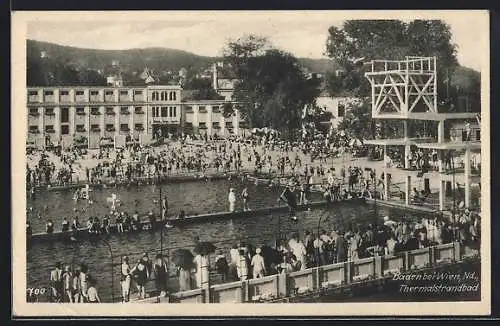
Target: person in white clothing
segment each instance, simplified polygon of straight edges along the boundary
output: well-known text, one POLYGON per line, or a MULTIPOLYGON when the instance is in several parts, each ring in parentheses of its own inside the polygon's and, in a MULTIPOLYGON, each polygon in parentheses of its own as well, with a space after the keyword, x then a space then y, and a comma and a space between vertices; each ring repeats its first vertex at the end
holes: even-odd
POLYGON ((327 181, 329 186, 333 186, 335 179, 334 181, 334 176, 332 172, 329 172, 328 175, 327 181))
POLYGON ((300 269, 302 270, 306 269, 306 260, 307 252, 304 243, 300 240, 298 240, 292 250, 292 252, 300 263, 300 269))
POLYGON ((252 257, 251 264, 251 265, 253 269, 253 278, 255 279, 264 277, 266 273, 265 263, 263 258, 260 254, 262 249, 258 248, 256 250, 256 254, 252 257))
POLYGON ((196 284, 198 288, 203 288, 209 281, 208 260, 206 256, 201 255, 197 254, 194 259, 194 263, 196 267, 196 272, 195 276, 196 280, 196 284))
POLYGON ((238 278, 242 281, 246 280, 248 275, 248 269, 247 262, 245 256, 244 250, 240 248, 239 253, 239 254, 237 266, 237 272, 238 278))
POLYGON ((233 188, 230 188, 229 194, 228 196, 229 206, 229 210, 230 212, 234 212, 235 209, 236 197, 235 193, 233 188))
POLYGON ((131 274, 131 269, 129 263, 128 257, 124 256, 122 259, 121 272, 121 278, 120 283, 122 291, 122 302, 128 302, 130 298, 130 294, 131 274))
POLYGON ((230 254, 229 273, 230 277, 233 279, 237 278, 237 267, 239 259, 239 253, 238 246, 236 243, 230 250, 230 254))
POLYGON ((89 282, 89 287, 87 291, 88 303, 100 303, 101 301, 96 288, 95 286, 97 282, 93 279, 90 279, 89 282))

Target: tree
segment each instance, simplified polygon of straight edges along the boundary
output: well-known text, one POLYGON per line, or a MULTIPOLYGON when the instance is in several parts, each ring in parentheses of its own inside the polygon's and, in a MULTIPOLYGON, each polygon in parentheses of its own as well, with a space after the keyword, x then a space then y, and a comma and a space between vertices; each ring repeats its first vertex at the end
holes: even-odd
POLYGON ((105 86, 107 83, 106 78, 101 75, 96 71, 94 70, 87 69, 80 71, 79 81, 80 80, 81 85, 101 86, 105 86))
POLYGON ((308 80, 304 75, 297 59, 289 53, 274 48, 266 39, 251 35, 228 43, 224 53, 224 59, 231 72, 240 81, 236 83, 233 98, 240 103, 240 109, 242 116, 251 128, 256 127, 260 128, 267 127, 275 129, 290 136, 300 127, 302 112, 305 106, 313 104, 319 92, 318 88, 319 84, 317 80, 308 80))
POLYGON ((340 129, 346 130, 351 138, 360 139, 371 139, 375 138, 377 133, 375 121, 371 117, 371 103, 366 99, 364 99, 359 101, 355 101, 346 105, 345 112, 346 112, 344 117, 339 125, 340 129))
POLYGON ((190 78, 184 85, 183 89, 192 91, 191 100, 220 100, 225 98, 218 94, 212 87, 210 79, 190 78))
POLYGON ((233 115, 235 111, 233 107, 232 103, 226 102, 225 104, 224 102, 222 109, 222 113, 224 117, 224 118, 228 118, 232 116, 233 115))

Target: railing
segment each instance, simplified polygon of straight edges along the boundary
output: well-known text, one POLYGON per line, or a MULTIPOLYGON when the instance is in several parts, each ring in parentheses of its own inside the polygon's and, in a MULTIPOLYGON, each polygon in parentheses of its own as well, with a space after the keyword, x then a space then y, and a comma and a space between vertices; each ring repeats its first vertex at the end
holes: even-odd
POLYGON ((435 72, 436 66, 435 57, 418 57, 410 56, 405 58, 405 60, 371 60, 371 72, 389 71, 410 72, 418 72, 422 73, 427 72, 435 72))
POLYGON ((393 256, 379 256, 310 268, 305 270, 268 276, 261 278, 216 285, 183 292, 174 293, 167 298, 153 297, 138 302, 145 303, 177 302, 182 303, 228 303, 261 302, 292 297, 305 294, 372 282, 377 282, 392 278, 396 273, 417 272, 427 269, 460 262, 469 257, 477 257, 478 253, 459 243, 455 242, 406 252, 399 253, 393 256))

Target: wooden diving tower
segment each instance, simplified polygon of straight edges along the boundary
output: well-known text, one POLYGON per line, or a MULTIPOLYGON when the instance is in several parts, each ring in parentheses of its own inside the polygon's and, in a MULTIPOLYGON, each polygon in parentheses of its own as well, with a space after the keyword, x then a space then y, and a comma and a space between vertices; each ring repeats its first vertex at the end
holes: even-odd
POLYGON ((470 207, 471 203, 470 189, 471 183, 471 170, 470 157, 471 151, 480 149, 479 135, 471 140, 468 136, 465 141, 449 140, 445 136, 445 122, 454 120, 469 121, 480 125, 480 114, 472 112, 439 112, 438 103, 437 57, 430 57, 407 56, 404 60, 371 60, 371 68, 365 75, 371 85, 372 119, 397 119, 403 121, 403 138, 395 139, 377 139, 364 141, 368 144, 383 146, 384 150, 384 159, 387 153, 387 146, 405 146, 404 169, 387 168, 384 161, 384 198, 389 199, 389 176, 394 170, 403 171, 406 177, 405 196, 405 205, 410 206, 411 182, 412 176, 416 176, 418 171, 410 170, 410 164, 409 155, 411 151, 410 146, 438 151, 440 183, 439 198, 439 207, 441 211, 445 210, 445 185, 450 179, 444 172, 443 163, 444 152, 452 150, 465 150, 464 166, 465 192, 465 207, 470 207), (407 122, 412 120, 434 121, 438 122, 437 141, 431 138, 411 137, 407 122))

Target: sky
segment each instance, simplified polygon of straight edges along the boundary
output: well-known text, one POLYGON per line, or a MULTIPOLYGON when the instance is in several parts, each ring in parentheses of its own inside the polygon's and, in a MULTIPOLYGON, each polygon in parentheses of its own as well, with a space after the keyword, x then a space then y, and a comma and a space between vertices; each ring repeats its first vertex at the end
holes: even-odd
POLYGON ((453 36, 452 40, 457 46, 457 58, 462 65, 481 71, 477 52, 485 40, 481 28, 489 18, 484 12, 474 11, 449 11, 431 12, 417 11, 377 12, 335 11, 255 12, 118 12, 68 13, 40 13, 35 19, 27 23, 27 38, 71 46, 100 49, 123 49, 153 47, 163 47, 183 50, 204 56, 217 56, 222 54, 222 49, 229 39, 234 39, 250 33, 267 37, 275 46, 292 53, 297 57, 324 58, 325 44, 330 26, 341 26, 346 19, 368 19, 395 18, 407 21, 418 18, 429 19, 442 19, 450 25, 453 36))

